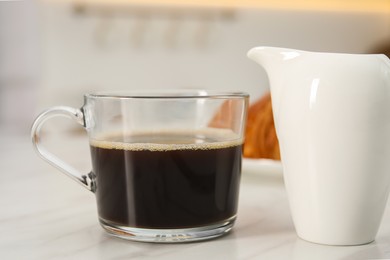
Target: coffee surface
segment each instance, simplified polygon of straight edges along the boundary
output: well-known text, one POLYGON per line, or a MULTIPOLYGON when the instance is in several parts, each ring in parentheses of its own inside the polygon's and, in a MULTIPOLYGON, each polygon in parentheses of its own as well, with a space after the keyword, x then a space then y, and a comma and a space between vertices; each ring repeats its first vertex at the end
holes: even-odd
POLYGON ((241 167, 242 141, 238 139, 231 140, 232 136, 222 131, 200 131, 198 132, 167 132, 141 133, 134 135, 122 135, 112 134, 100 139, 105 141, 91 140, 91 149, 93 168, 97 184, 96 194, 100 218, 107 222, 130 227, 147 228, 183 228, 210 225, 227 219, 236 215, 241 167))

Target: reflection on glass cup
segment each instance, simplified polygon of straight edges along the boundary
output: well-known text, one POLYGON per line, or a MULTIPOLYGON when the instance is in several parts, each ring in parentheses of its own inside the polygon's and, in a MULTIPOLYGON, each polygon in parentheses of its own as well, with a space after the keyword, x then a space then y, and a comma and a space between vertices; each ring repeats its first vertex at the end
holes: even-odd
POLYGON ((202 91, 187 91, 182 90, 175 92, 110 93, 86 94, 84 106, 80 109, 65 107, 50 108, 37 117, 32 128, 32 137, 34 146, 41 157, 80 183, 96 195, 100 223, 106 231, 115 236, 132 240, 152 242, 181 242, 201 240, 217 237, 231 231, 236 217, 241 167, 243 137, 248 100, 248 95, 244 93, 217 93, 202 91), (80 173, 47 151, 40 142, 40 130, 45 121, 54 116, 68 116, 84 126, 89 136, 93 170, 85 175, 80 173))

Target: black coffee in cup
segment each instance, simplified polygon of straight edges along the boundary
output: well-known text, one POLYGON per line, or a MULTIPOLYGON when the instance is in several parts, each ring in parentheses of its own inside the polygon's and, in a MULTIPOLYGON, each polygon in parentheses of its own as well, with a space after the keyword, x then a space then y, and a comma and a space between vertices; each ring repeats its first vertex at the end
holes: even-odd
POLYGON ((113 134, 91 140, 91 150, 93 166, 93 172, 96 178, 96 194, 99 214, 101 221, 118 226, 158 229, 172 229, 212 225, 236 216, 241 167, 242 141, 238 139, 232 140, 232 136, 223 131, 175 132, 161 132, 129 134, 113 134))

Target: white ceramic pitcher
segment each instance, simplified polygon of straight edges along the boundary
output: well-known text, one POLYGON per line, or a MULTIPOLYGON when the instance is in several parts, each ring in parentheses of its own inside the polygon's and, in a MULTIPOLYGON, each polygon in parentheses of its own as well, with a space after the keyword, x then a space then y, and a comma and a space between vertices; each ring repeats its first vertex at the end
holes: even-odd
POLYGON ((384 55, 370 55, 319 53, 272 47, 256 47, 249 51, 248 56, 259 64, 264 67, 269 77, 276 129, 279 140, 284 173, 284 178, 293 219, 298 236, 312 242, 333 245, 355 245, 369 243, 375 239, 388 198, 390 183, 390 60, 384 55))

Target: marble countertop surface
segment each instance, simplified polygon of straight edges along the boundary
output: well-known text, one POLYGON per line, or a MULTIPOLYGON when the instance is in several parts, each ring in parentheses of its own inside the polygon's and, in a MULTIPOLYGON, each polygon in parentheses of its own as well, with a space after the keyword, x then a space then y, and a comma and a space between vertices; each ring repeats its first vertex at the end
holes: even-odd
MULTIPOLYGON (((296 236, 281 175, 266 174, 261 171, 243 171, 237 222, 232 232, 220 238, 202 242, 178 244, 154 244, 128 241, 108 236, 98 224, 96 207, 94 195, 40 159, 35 153, 28 135, 7 133, 2 131, 0 138, 0 259, 156 259, 320 259, 390 259, 390 203, 388 203, 376 241, 363 246, 323 246, 303 241, 296 236)), ((72 136, 58 138, 51 144, 56 153, 77 168, 88 171, 90 166, 88 144, 86 137, 72 136)))

